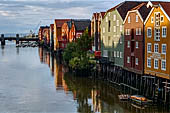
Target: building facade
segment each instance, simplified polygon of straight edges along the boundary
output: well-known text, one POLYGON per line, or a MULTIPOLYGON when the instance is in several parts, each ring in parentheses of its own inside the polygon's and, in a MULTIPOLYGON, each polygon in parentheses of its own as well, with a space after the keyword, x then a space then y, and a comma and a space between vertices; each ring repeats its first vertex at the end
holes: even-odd
POLYGON ((105 15, 101 23, 101 47, 102 57, 105 57, 109 59, 109 61, 114 62, 115 65, 118 66, 123 67, 124 65, 124 27, 123 22, 125 18, 128 11, 132 8, 138 5, 140 3, 138 2, 126 1, 122 3, 121 3, 114 7, 108 10, 105 15))
POLYGON ((145 74, 149 74, 155 76, 163 78, 170 79, 170 66, 169 64, 170 60, 169 55, 170 41, 169 36, 170 38, 170 2, 150 2, 150 6, 147 7, 152 7, 152 11, 151 12, 148 16, 145 22, 145 45, 145 74))
POLYGON ((124 28, 125 32, 124 41, 124 68, 129 71, 134 72, 138 74, 143 74, 144 72, 144 22, 147 16, 151 10, 151 8, 147 7, 147 3, 142 3, 140 4, 129 11, 128 12, 124 21, 124 28))
POLYGON ((50 27, 50 46, 52 50, 54 47, 54 24, 51 24, 50 27))

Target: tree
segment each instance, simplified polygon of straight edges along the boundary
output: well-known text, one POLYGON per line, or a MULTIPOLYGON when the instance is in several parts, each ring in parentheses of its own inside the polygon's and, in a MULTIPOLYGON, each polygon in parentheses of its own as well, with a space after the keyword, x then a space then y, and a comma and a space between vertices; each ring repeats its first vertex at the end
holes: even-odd
POLYGON ((69 43, 65 50, 64 49, 63 57, 66 62, 69 66, 70 67, 75 70, 88 70, 90 67, 94 62, 91 62, 91 59, 90 59, 92 55, 88 55, 91 53, 89 51, 91 48, 93 38, 89 36, 88 32, 88 28, 82 35, 79 39, 76 40, 76 42, 73 42, 69 43))

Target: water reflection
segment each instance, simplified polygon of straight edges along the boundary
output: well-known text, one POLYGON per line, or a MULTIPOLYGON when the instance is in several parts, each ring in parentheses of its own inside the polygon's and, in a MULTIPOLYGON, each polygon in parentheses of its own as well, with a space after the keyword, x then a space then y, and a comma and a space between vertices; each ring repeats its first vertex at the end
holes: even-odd
POLYGON ((139 106, 135 105, 128 102, 120 102, 118 98, 118 95, 122 92, 120 92, 113 87, 113 85, 104 83, 104 82, 93 79, 81 77, 74 76, 73 74, 67 72, 67 70, 63 65, 59 63, 59 59, 57 59, 51 54, 43 48, 39 48, 39 53, 40 61, 43 63, 47 64, 51 70, 52 74, 54 77, 54 84, 55 82, 56 91, 60 91, 64 90, 65 94, 70 94, 71 92, 73 96, 73 100, 77 103, 77 112, 82 113, 158 113, 167 112, 169 111, 168 107, 166 111, 164 108, 163 108, 155 106, 145 107, 146 108, 139 106))

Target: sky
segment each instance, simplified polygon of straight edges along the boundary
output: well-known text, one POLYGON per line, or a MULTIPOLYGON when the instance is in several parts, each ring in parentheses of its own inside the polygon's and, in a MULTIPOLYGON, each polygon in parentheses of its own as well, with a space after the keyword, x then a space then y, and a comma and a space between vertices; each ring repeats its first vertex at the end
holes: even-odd
POLYGON ((29 33, 31 29, 33 32, 37 32, 39 27, 39 25, 49 25, 53 23, 54 23, 54 19, 70 18, 74 19, 78 18, 79 19, 91 19, 93 13, 95 12, 99 12, 108 10, 108 9, 113 7, 119 3, 126 0, 0 0, 0 34, 5 33, 29 33))

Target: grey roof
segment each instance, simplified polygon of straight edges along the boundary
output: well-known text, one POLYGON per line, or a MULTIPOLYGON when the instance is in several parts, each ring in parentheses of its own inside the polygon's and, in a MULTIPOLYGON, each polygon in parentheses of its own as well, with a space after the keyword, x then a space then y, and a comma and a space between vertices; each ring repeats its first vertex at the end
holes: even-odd
POLYGON ((90 30, 91 23, 90 19, 77 19, 75 20, 76 19, 73 20, 75 27, 75 29, 78 31, 83 31, 87 28, 89 28, 90 30))

